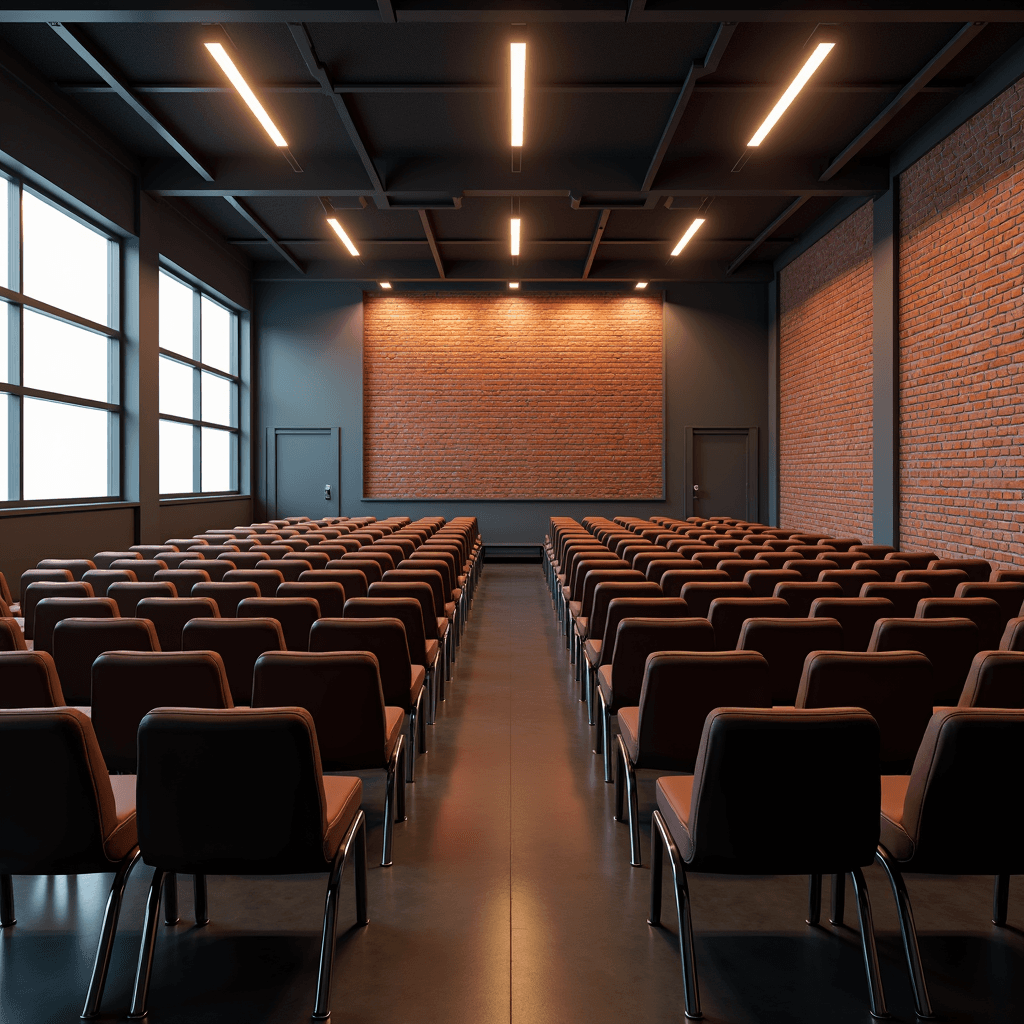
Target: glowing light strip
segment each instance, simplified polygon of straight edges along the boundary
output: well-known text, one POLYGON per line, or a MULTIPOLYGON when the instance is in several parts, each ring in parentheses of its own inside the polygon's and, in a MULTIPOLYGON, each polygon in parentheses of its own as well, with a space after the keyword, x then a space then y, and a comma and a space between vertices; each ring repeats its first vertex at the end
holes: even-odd
POLYGON ((671 256, 677 256, 692 238, 697 231, 705 222, 705 218, 696 218, 691 224, 683 236, 672 251, 671 256))
POLYGON ((278 147, 287 147, 287 142, 236 67, 221 43, 205 43, 206 47, 245 102, 278 147))
POLYGON ((525 71, 526 43, 510 43, 511 85, 511 146, 516 147, 522 147, 524 142, 525 71))
POLYGON ((757 147, 778 121, 834 46, 834 43, 821 43, 815 49, 811 56, 786 90, 783 95, 747 144, 750 147, 757 147))
POLYGON ((517 217, 511 219, 511 256, 518 256, 520 253, 520 233, 521 219, 517 217))
POLYGON ((352 256, 357 257, 360 255, 355 246, 339 222, 336 218, 331 217, 326 220, 336 233, 352 256))

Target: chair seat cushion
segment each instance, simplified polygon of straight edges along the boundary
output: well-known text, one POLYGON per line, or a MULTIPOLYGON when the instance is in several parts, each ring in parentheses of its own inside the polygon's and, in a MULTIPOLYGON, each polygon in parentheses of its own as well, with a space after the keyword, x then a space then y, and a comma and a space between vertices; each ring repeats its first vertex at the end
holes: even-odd
POLYGON ((448 619, 453 619, 456 612, 456 602, 449 602, 444 605, 445 615, 448 619))
POLYGON ((575 621, 575 629, 580 638, 584 640, 587 638, 588 632, 589 617, 578 616, 575 621))
POLYGON ((116 825, 112 832, 104 838, 103 850, 106 856, 113 862, 117 862, 124 858, 137 843, 136 808, 136 775, 117 775, 109 777, 115 803, 116 825))
POLYGON ((569 608, 570 616, 574 619, 578 619, 582 611, 582 602, 578 601, 569 601, 569 608))
POLYGON ((449 626, 449 620, 445 617, 437 617, 437 631, 439 637, 443 637, 445 634, 449 626))
POLYGON ((427 660, 432 665, 437 658, 440 648, 438 640, 428 639, 425 644, 427 660))
POLYGON ((636 764, 639 754, 638 738, 639 732, 639 707, 622 707, 617 714, 619 729, 631 761, 636 764))
POLYGON ((881 776, 881 800, 880 843, 898 861, 908 861, 914 856, 915 844, 902 825, 904 803, 910 780, 910 775, 881 776))
POLYGON ((612 682, 612 667, 609 665, 601 665, 598 670, 597 685, 602 695, 606 707, 610 710, 614 710, 614 696, 612 682))
POLYGON ((411 672, 410 699, 410 707, 414 706, 425 684, 426 671, 424 667, 420 665, 411 665, 411 672))
POLYGON ((689 861, 693 854, 691 835, 688 826, 688 820, 690 814, 694 776, 673 776, 659 778, 656 783, 656 794, 658 807, 684 863, 689 861))
POLYGON ((323 842, 323 851, 325 860, 328 864, 333 861, 347 832, 359 809, 362 796, 362 781, 358 778, 343 776, 323 776, 326 818, 327 825, 323 842))
POLYGON ((600 640, 588 639, 585 644, 585 656, 592 667, 600 666, 602 641, 600 640))
POLYGON ((404 709, 389 706, 385 707, 386 725, 385 760, 390 760, 403 729, 405 714, 404 709))

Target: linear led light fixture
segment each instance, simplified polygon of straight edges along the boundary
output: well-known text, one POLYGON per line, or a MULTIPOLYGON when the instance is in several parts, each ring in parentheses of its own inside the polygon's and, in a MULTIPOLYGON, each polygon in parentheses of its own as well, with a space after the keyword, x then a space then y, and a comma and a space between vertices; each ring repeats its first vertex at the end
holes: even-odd
POLYGON ((683 249, 693 237, 697 231, 705 222, 705 218, 695 218, 675 247, 670 254, 677 257, 683 249))
POLYGON ((824 42, 817 45, 811 55, 786 90, 775 106, 747 144, 748 147, 758 147, 815 72, 835 45, 831 42, 824 42))
POLYGON ((209 42, 204 44, 224 73, 274 142, 277 147, 286 148, 288 144, 228 54, 224 46, 217 42, 209 42))
POLYGON ((510 251, 512 256, 519 256, 520 252, 520 238, 521 218, 517 217, 512 217, 510 221, 510 251))
POLYGON ((636 282, 635 289, 638 290, 642 290, 648 288, 648 282, 644 281, 636 282))
POLYGON ((510 47, 511 94, 511 147, 522 147, 524 143, 525 70, 526 56, 526 42, 511 42, 510 47))
POLYGON ((391 290, 392 286, 390 282, 386 281, 380 281, 379 284, 380 288, 384 290, 391 290))
POLYGON ((353 257, 358 257, 360 254, 336 217, 328 217, 327 222, 332 228, 353 257))
POLYGON ((520 282, 516 281, 509 281, 508 284, 509 289, 516 290, 520 289, 520 282))

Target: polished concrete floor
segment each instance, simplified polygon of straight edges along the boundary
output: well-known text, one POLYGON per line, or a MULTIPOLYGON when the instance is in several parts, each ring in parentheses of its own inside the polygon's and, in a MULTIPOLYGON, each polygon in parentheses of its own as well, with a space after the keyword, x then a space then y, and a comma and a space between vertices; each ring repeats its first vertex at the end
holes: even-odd
MULTIPOLYGON (((409 795, 409 821, 396 827, 393 868, 379 868, 382 782, 367 775, 366 807, 370 824, 370 925, 356 930, 350 878, 344 886, 332 1005, 335 1024, 548 1024, 682 1021, 682 994, 674 916, 666 890, 666 929, 646 925, 649 869, 629 867, 627 827, 611 820, 612 787, 604 784, 583 705, 579 703, 539 565, 487 565, 448 700, 441 708, 409 795)), ((190 879, 181 880, 182 924, 159 931, 148 1019, 163 1024, 299 1024, 312 1010, 325 879, 302 876, 285 878, 210 878, 210 924, 200 930, 189 924, 190 879)), ((735 1023, 868 1021, 866 986, 856 931, 804 925, 806 879, 693 876, 691 882, 702 999, 708 1020, 735 1023)), ((1024 901, 1012 893, 1009 929, 990 926, 991 878, 910 880, 933 1002, 944 1020, 1004 1023, 1024 1016, 1024 901)), ((0 933, 0 1022, 14 1024, 73 1021, 81 1009, 110 876, 16 878, 17 925, 0 933)), ((125 1019, 150 871, 142 867, 130 881, 101 1019, 125 1019)), ((899 1019, 914 1019, 891 898, 879 871, 868 870, 889 1007, 899 1019)), ((640 779, 646 863, 654 776, 640 779)))

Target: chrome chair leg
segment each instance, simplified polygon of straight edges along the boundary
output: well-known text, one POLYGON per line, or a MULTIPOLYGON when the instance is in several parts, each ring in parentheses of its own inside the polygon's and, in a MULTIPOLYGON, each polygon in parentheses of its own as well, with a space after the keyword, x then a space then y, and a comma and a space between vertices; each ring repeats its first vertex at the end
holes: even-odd
POLYGON ((203 874, 195 874, 194 879, 194 908, 196 925, 201 927, 209 924, 207 877, 203 874))
POLYGON ((640 839, 638 812, 638 798, 635 771, 621 735, 617 735, 616 742, 618 755, 617 759, 616 786, 616 820, 622 820, 622 800, 623 780, 625 784, 625 793, 628 815, 630 846, 630 866, 641 866, 640 839))
POLYGON ((170 926, 176 925, 179 921, 177 878, 175 872, 168 872, 166 878, 164 889, 164 907, 165 925, 170 926))
POLYGON ((80 1016, 85 1020, 98 1015, 110 963, 111 955, 125 888, 128 877, 141 856, 137 845, 119 864, 112 883, 105 910, 92 973, 84 1007, 80 1016))
POLYGON ((13 877, 8 874, 2 874, 0 878, 0 927, 8 927, 16 924, 13 891, 13 877))
POLYGON ((602 696, 600 703, 601 719, 601 729, 602 735, 601 740, 604 765, 604 781, 609 784, 613 782, 612 773, 612 734, 611 725, 612 713, 605 703, 602 696))
POLYGON ((409 755, 409 747, 402 741, 400 755, 397 765, 396 783, 398 787, 396 807, 396 822, 403 822, 407 820, 406 805, 406 787, 405 778, 406 770, 405 763, 409 755))
POLYGON ((166 873, 158 867, 154 874, 148 897, 143 926, 143 931, 135 982, 130 1010, 128 1015, 129 1019, 144 1019, 147 1013, 147 1004, 158 920, 161 891, 173 877, 173 873, 166 873))
POLYGON ((915 1004, 915 1011, 918 1017, 929 1019, 934 1017, 927 988, 910 899, 902 874, 883 847, 879 847, 876 851, 875 859, 883 868, 889 880, 897 908, 904 951, 913 988, 915 1004))
POLYGON ((808 915, 806 919, 806 923, 811 926, 817 926, 820 921, 822 878, 820 874, 809 874, 808 897, 808 915))
POLYGON ((833 874, 831 880, 831 901, 830 924, 837 927, 843 925, 845 913, 845 901, 846 879, 845 874, 833 874))
POLYGON ((409 741, 406 747, 404 770, 406 783, 414 781, 414 769, 415 761, 418 751, 421 727, 419 720, 418 706, 414 705, 410 711, 409 724, 409 741))
POLYGON ((992 923, 1000 927, 1005 926, 1007 917, 1010 879, 1010 875, 997 875, 994 882, 992 923))
POLYGON ((890 1017, 886 1005, 877 952, 869 894, 862 870, 858 867, 851 872, 858 908, 863 954, 868 983, 870 1010, 871 1015, 879 1020, 890 1017))
POLYGON ((383 834, 383 848, 381 865, 386 867, 392 865, 392 853, 394 822, 405 818, 398 818, 396 786, 399 784, 397 775, 402 760, 404 736, 399 736, 396 746, 386 770, 386 783, 383 834))

